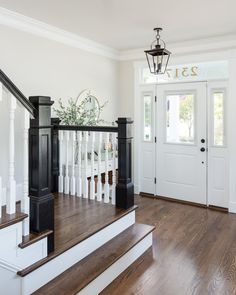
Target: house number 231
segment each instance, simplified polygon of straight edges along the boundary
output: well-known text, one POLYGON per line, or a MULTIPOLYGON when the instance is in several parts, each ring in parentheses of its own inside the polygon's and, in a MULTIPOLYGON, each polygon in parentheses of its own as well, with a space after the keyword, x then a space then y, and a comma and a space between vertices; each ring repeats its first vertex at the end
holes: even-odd
POLYGON ((171 69, 167 69, 166 71, 168 78, 172 78, 176 79, 180 78, 184 78, 198 76, 198 68, 197 66, 193 66, 191 67, 186 67, 171 69))

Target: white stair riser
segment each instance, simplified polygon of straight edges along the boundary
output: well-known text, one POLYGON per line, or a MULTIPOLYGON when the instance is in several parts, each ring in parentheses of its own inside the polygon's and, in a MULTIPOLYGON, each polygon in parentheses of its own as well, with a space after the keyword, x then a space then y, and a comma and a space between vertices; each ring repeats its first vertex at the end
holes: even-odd
POLYGON ((128 214, 104 228, 87 239, 78 244, 65 252, 24 277, 22 278, 23 282, 23 286, 22 295, 28 295, 32 293, 56 277, 76 263, 97 249, 116 236, 135 223, 135 211, 133 211, 128 214))
POLYGON ((147 250, 152 246, 152 233, 148 235, 118 260, 113 264, 94 280, 82 290, 76 295, 97 295, 113 281, 147 250))
MULTIPOLYGON (((19 248, 18 246, 22 241, 22 221, 7 227, 0 230, 0 240, 5 242, 0 242, 0 259, 4 259, 9 263, 11 263, 22 269, 30 265, 47 256, 47 237, 23 249, 19 248)), ((1 277, 0 280, 1 282, 1 277)))
POLYGON ((3 262, 0 259, 0 293, 6 295, 21 295, 21 278, 16 275, 16 272, 20 269, 15 268, 15 267, 3 262))

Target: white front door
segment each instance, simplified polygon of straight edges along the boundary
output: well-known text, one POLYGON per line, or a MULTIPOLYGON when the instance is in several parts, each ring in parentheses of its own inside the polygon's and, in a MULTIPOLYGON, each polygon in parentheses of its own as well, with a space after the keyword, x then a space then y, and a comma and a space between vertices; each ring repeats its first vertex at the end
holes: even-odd
POLYGON ((205 82, 198 82, 194 83, 185 83, 162 85, 157 85, 156 96, 157 96, 155 121, 156 131, 156 196, 157 195, 196 203, 207 204, 207 104, 207 88, 205 82))

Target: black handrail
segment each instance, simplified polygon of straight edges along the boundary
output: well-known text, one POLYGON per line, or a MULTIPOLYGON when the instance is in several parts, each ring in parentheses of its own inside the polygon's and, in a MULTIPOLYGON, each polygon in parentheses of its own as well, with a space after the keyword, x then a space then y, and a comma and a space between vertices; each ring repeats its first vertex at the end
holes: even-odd
POLYGON ((68 125, 54 125, 53 128, 57 130, 80 131, 100 132, 112 132, 117 133, 118 131, 118 127, 112 126, 86 126, 68 125))
POLYGON ((2 83, 8 90, 15 97, 34 117, 36 110, 32 104, 30 102, 16 86, 2 70, 0 68, 0 80, 2 83))

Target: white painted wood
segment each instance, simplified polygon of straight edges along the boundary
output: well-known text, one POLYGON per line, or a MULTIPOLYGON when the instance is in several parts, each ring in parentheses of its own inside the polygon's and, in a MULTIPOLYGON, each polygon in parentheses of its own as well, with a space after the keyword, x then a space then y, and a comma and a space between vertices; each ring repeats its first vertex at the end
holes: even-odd
POLYGON ((102 200, 102 188, 101 171, 101 156, 102 140, 102 132, 99 132, 98 135, 98 160, 97 177, 98 175, 97 180, 97 200, 100 201, 102 200))
POLYGON ((208 108, 208 135, 209 133, 208 140, 208 205, 212 205, 227 208, 229 208, 229 162, 228 139, 228 133, 230 124, 228 120, 228 112, 227 108, 228 102, 228 82, 224 81, 219 81, 215 82, 208 82, 208 95, 209 99, 208 108), (224 144, 221 146, 214 146, 214 92, 222 92, 224 95, 223 114, 224 118, 223 122, 224 128, 224 144))
POLYGON ((109 161, 108 157, 109 153, 108 154, 109 142, 109 133, 105 133, 105 176, 104 193, 104 202, 107 203, 109 202, 109 192, 110 194, 109 185, 109 176, 108 171, 109 173, 108 159, 109 161))
POLYGON ((114 133, 112 135, 112 167, 113 168, 112 171, 112 204, 115 205, 116 203, 116 156, 117 140, 117 135, 118 134, 114 133))
POLYGON ((0 176, 0 219, 2 216, 2 211, 3 197, 3 192, 2 183, 2 179, 0 176))
POLYGON ((155 108, 154 109, 155 101, 155 86, 151 85, 146 86, 142 87, 140 97, 140 105, 142 109, 141 116, 139 120, 139 124, 137 132, 140 137, 139 142, 137 145, 141 147, 141 152, 138 158, 139 163, 140 167, 140 191, 152 194, 156 193, 155 192, 155 186, 154 182, 155 174, 155 160, 154 162, 155 154, 155 120, 154 122, 155 114, 154 116, 155 108), (143 109, 144 103, 144 96, 149 95, 151 98, 152 103, 151 124, 151 141, 144 141, 144 113, 143 109))
POLYGON ((47 237, 23 249, 17 246, 22 242, 22 233, 23 225, 21 221, 17 223, 7 227, 0 230, 0 259, 4 259, 9 263, 13 264, 22 269, 30 265, 47 256, 47 237))
POLYGON ((3 86, 1 82, 0 83, 0 103, 2 101, 3 97, 3 86))
POLYGON ((94 41, 72 33, 59 28, 40 21, 16 12, 0 7, 0 24, 16 28, 18 30, 22 30, 38 36, 53 40, 53 41, 57 40, 57 42, 77 48, 81 49, 81 50, 94 53, 112 59, 119 60, 120 56, 120 52, 115 49, 94 41))
POLYGON ((22 295, 21 288, 21 278, 15 274, 17 273, 17 272, 21 270, 21 269, 15 266, 2 259, 0 259, 0 288, 1 292, 4 292, 4 295, 22 295))
POLYGON ((76 132, 74 131, 72 131, 71 134, 72 151, 72 163, 71 168, 72 166, 71 173, 71 177, 70 181, 71 181, 70 185, 71 185, 70 191, 71 195, 73 195, 74 196, 76 192, 75 181, 75 155, 76 139, 76 132))
POLYGON ((104 289, 116 278, 146 251, 152 246, 152 233, 148 235, 137 244, 124 255, 114 263, 100 275, 88 285, 78 293, 76 294, 81 295, 97 295, 104 289))
POLYGON ((70 137, 70 133, 71 132, 67 131, 66 130, 65 135, 66 144, 65 149, 66 149, 65 154, 66 159, 65 160, 65 185, 64 192, 65 194, 69 194, 70 192, 70 186, 69 169, 69 145, 70 137))
POLYGON ((58 181, 59 185, 58 189, 59 193, 63 193, 64 189, 64 184, 63 167, 63 156, 64 152, 63 141, 64 133, 63 131, 59 131, 59 179, 58 181))
MULTIPOLYGON (((24 152, 23 159, 24 157, 23 166, 23 173, 24 177, 23 184, 23 198, 21 203, 22 205, 22 211, 27 214, 29 215, 29 193, 28 188, 29 184, 28 181, 29 173, 28 168, 29 164, 28 163, 29 151, 28 138, 28 134, 30 118, 29 112, 25 109, 24 110, 24 128, 23 132, 24 148, 24 152)), ((29 216, 28 218, 24 219, 23 224, 23 234, 24 236, 29 235, 29 216)))
POLYGON ((156 175, 157 179, 156 188, 156 195, 164 196, 187 201, 204 204, 207 204, 207 190, 206 186, 207 168, 207 149, 206 142, 201 144, 201 139, 206 139, 207 130, 206 129, 207 124, 206 123, 206 94, 207 92, 206 83, 202 82, 198 82, 194 83, 184 83, 164 85, 159 85, 157 88, 157 112, 156 116, 157 120, 156 124, 157 128, 157 142, 156 149, 157 153, 156 168, 156 175), (193 93, 195 98, 195 112, 194 114, 195 120, 194 126, 195 132, 194 144, 174 143, 166 142, 166 110, 167 106, 166 101, 166 95, 193 93), (203 147, 205 148, 205 152, 199 151, 203 147))
POLYGON ((50 261, 46 264, 37 269, 23 278, 23 282, 24 290, 23 294, 27 295, 31 294, 42 286, 56 277, 73 265, 97 249, 135 223, 135 211, 133 211, 106 227, 82 242, 73 247, 59 256, 50 261))
POLYGON ((81 162, 82 156, 82 132, 80 131, 77 132, 78 149, 78 169, 77 186, 77 195, 78 197, 82 197, 82 160, 81 162))
POLYGON ((16 102, 16 98, 12 95, 10 93, 10 111, 9 138, 9 193, 7 197, 6 208, 6 212, 9 214, 14 214, 16 209, 16 192, 15 171, 15 129, 14 124, 15 118, 16 102))
POLYGON ((91 132, 90 135, 91 152, 91 172, 90 189, 90 199, 95 199, 95 189, 94 172, 94 152, 95 136, 95 132, 91 132))
POLYGON ((83 183, 83 196, 84 198, 88 198, 88 181, 86 173, 87 166, 88 160, 87 158, 88 154, 88 133, 86 130, 83 134, 83 144, 82 142, 83 150, 83 158, 84 156, 83 163, 83 169, 82 167, 83 173, 82 179, 83 183))

